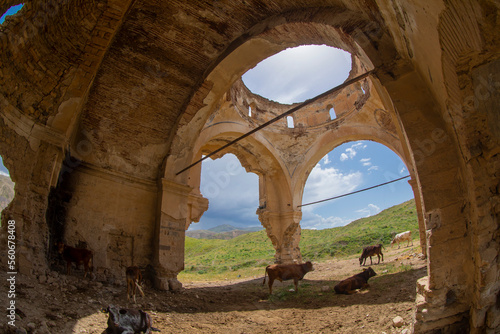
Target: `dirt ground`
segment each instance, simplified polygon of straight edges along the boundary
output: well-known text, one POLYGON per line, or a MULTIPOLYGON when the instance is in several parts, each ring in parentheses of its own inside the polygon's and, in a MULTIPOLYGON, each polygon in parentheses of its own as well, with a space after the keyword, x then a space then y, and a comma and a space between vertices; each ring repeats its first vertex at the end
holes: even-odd
MULTIPOLYGON (((111 304, 121 307, 143 309, 153 317, 153 326, 165 333, 364 333, 410 333, 414 308, 416 280, 426 275, 425 261, 417 251, 421 248, 415 246, 398 250, 385 249, 385 262, 376 265, 376 257, 372 268, 379 274, 369 280, 370 287, 351 295, 336 295, 332 288, 339 281, 362 270, 357 258, 314 263, 315 271, 308 273, 299 284, 299 291, 295 293, 288 290, 294 287, 291 281, 274 283, 273 296, 269 296, 267 284, 262 285, 264 271, 257 273, 255 278, 230 281, 202 283, 198 282, 185 283, 182 291, 174 293, 155 290, 146 286, 145 297, 137 296, 137 306, 126 301, 126 287, 85 280, 81 271, 76 271, 69 276, 52 272, 47 277, 35 278, 18 275, 16 285, 16 300, 17 316, 15 329, 2 321, 0 325, 0 333, 102 333, 107 326, 107 315, 99 311, 111 304), (403 319, 400 327, 394 326, 393 319, 398 316, 403 319)), ((8 305, 6 290, 0 296, 1 305, 8 305)))

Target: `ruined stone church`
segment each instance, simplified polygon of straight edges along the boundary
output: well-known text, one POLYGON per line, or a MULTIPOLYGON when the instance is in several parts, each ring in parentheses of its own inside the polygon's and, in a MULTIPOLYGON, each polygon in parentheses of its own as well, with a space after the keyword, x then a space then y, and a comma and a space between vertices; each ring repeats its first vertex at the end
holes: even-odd
MULTIPOLYGON (((259 176, 259 206, 255 211, 275 249, 276 263, 301 262, 299 243, 303 188, 310 172, 322 157, 340 144, 357 140, 372 140, 387 146, 401 158, 409 171, 418 213, 421 243, 427 258, 427 275, 418 281, 414 329, 418 333, 453 332, 466 327, 470 333, 493 333, 500 328, 500 3, 494 0, 298 0, 187 1, 107 0, 25 0, 23 9, 0 25, 0 154, 15 184, 15 198, 2 214, 1 245, 5 250, 8 220, 16 220, 18 272, 32 276, 49 270, 56 241, 85 246, 94 252, 95 275, 101 280, 123 276, 125 266, 133 265, 150 267, 157 289, 180 289, 177 274, 183 270, 185 230, 207 210, 209 201, 200 194, 200 164, 184 168, 294 107, 270 101, 247 90, 240 77, 262 60, 285 49, 301 45, 327 45, 348 51, 353 58, 349 84, 291 113, 295 127, 288 127, 285 117, 221 150, 213 159, 233 152, 246 170, 259 176), (334 119, 328 111, 334 106, 337 114, 334 119)), ((21 1, 0 0, 0 13, 21 1)))

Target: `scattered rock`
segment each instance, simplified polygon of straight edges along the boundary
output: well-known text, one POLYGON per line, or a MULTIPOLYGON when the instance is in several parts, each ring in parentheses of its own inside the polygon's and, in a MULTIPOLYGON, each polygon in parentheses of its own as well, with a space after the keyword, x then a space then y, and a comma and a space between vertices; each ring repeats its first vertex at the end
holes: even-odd
POLYGON ((397 328, 402 327, 404 324, 404 319, 402 317, 398 316, 396 316, 393 320, 393 326, 397 328))
POLYGON ((328 286, 322 286, 321 289, 322 292, 328 292, 330 289, 330 287, 328 286))

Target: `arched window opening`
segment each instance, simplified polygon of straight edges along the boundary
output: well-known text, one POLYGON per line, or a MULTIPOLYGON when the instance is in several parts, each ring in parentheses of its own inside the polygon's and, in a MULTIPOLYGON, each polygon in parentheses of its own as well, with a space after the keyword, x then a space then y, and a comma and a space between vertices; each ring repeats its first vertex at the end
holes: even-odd
POLYGON ((253 102, 249 104, 248 111, 248 116, 252 118, 255 113, 256 107, 254 102, 253 102))
POLYGON ((3 24, 5 20, 6 17, 9 16, 16 14, 24 6, 24 2, 20 4, 16 5, 9 8, 0 18, 0 24, 3 24))
MULTIPOLYGON (((10 179, 10 174, 6 167, 4 166, 2 157, 0 157, 0 212, 4 210, 10 203, 14 197, 15 193, 14 189, 15 183, 10 179)), ((2 225, 5 222, 1 222, 2 225)))
POLYGON ((332 105, 328 105, 327 107, 329 111, 330 119, 333 120, 337 118, 336 113, 333 106, 332 105))
MULTIPOLYGON (((337 147, 322 158, 312 170, 305 185, 303 195, 303 204, 310 203, 349 193, 393 180, 408 175, 408 171, 404 163, 397 154, 385 146, 376 142, 364 141, 348 142, 337 147)), ((303 229, 322 229, 343 226, 357 219, 374 215, 381 211, 414 198, 413 190, 406 179, 366 191, 302 208, 303 215, 301 225, 303 229)))
POLYGON ((294 120, 292 116, 287 116, 286 121, 287 119, 287 127, 290 128, 294 128, 294 120))

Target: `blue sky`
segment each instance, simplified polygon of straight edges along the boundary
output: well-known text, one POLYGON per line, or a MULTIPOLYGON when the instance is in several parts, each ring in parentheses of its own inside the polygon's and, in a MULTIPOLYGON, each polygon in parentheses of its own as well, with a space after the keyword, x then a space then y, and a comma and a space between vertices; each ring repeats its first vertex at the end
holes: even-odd
POLYGON ((0 175, 7 175, 7 176, 9 175, 9 171, 7 169, 3 164, 3 159, 0 155, 0 175))
POLYGON ((18 4, 20 5, 13 6, 8 9, 0 18, 0 23, 1 25, 4 21, 6 16, 14 14, 20 10, 22 8, 23 4, 18 4))
MULTIPOLYGON (((340 84, 347 78, 351 64, 350 55, 343 51, 325 46, 304 46, 298 48, 288 49, 263 61, 243 76, 243 81, 252 92, 281 103, 291 103, 304 101, 340 84)), ((324 157, 311 172, 304 189, 303 204, 325 199, 369 187, 408 175, 408 171, 399 157, 387 147, 373 141, 359 141, 342 144, 324 157)), ((222 224, 228 224, 239 227, 257 226, 261 225, 255 212, 258 206, 258 176, 252 173, 246 173, 235 156, 230 154, 216 160, 207 159, 202 164, 201 189, 202 195, 210 200, 209 208, 198 223, 191 224, 190 229, 206 229, 222 224)), ((385 209, 408 200, 414 197, 407 178, 395 183, 323 203, 303 207, 302 228, 311 229, 322 229, 345 225, 354 220, 376 214, 385 209)))

